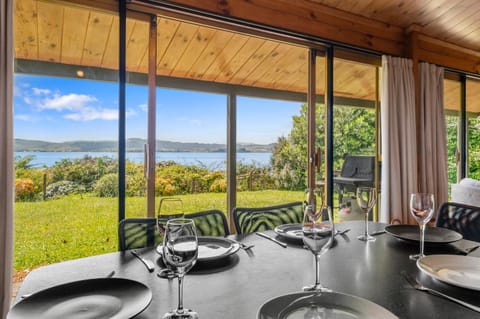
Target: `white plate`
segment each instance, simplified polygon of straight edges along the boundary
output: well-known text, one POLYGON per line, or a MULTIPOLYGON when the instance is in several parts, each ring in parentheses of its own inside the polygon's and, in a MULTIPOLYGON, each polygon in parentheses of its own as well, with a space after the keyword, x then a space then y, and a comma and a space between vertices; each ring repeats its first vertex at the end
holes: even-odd
MULTIPOLYGON (((210 236, 198 236, 198 256, 197 261, 201 262, 208 261, 216 261, 227 257, 235 253, 239 250, 240 246, 238 243, 227 238, 210 236)), ((163 245, 158 245, 156 249, 157 253, 162 254, 163 245)))
POLYGON ((456 255, 431 255, 422 258, 417 261, 417 267, 422 271, 428 275, 443 282, 453 285, 474 290, 480 290, 480 258, 456 255))
POLYGON ((275 233, 278 235, 289 239, 298 240, 302 241, 303 237, 302 224, 283 224, 274 228, 275 233))
POLYGON ((377 304, 365 299, 351 295, 333 292, 299 292, 273 298, 262 305, 257 314, 257 319, 275 319, 320 318, 365 319, 379 318, 384 319, 399 319, 394 314, 377 304))
POLYGON ((100 318, 109 319, 121 319, 132 318, 145 309, 149 305, 152 298, 152 291, 142 283, 131 280, 119 278, 99 278, 72 282, 42 290, 27 297, 18 302, 10 311, 7 317, 9 319, 96 319, 100 318))

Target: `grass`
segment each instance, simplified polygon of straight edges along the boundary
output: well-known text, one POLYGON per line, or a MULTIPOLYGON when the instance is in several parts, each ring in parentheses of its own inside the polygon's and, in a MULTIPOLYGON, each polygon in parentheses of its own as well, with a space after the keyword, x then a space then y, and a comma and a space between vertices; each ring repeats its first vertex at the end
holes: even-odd
MULTIPOLYGON (((14 256, 14 268, 16 272, 27 271, 42 265, 116 251, 118 247, 117 231, 118 217, 118 198, 102 198, 86 195, 75 195, 59 199, 40 202, 21 202, 15 203, 15 233, 14 256)), ((268 191, 237 192, 237 206, 264 206, 303 200, 304 192, 266 190, 268 191)), ((192 212, 211 209, 226 210, 226 193, 204 193, 190 195, 174 196, 182 200, 185 212, 192 212)), ((126 217, 146 217, 146 198, 135 197, 126 199, 126 217)))

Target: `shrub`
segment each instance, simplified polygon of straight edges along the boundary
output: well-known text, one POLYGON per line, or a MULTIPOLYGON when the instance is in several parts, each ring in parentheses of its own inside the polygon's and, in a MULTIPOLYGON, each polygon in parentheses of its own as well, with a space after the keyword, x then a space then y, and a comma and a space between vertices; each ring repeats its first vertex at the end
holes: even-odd
POLYGON ((60 182, 53 183, 47 186, 46 190, 45 197, 50 199, 54 198, 58 198, 72 194, 80 192, 83 190, 79 185, 73 182, 69 181, 58 181, 60 182))
POLYGON ((34 184, 32 180, 28 178, 19 178, 15 180, 15 200, 18 201, 31 201, 35 199, 35 193, 34 184))
POLYGON ((118 196, 118 175, 116 174, 110 173, 112 174, 107 174, 102 177, 96 182, 93 190, 95 194, 96 195, 100 197, 114 197, 118 196))
POLYGON ((210 187, 210 192, 215 192, 219 193, 222 192, 226 192, 227 188, 227 183, 225 178, 221 178, 223 179, 218 179, 213 182, 210 187))
POLYGON ((174 185, 172 184, 172 180, 168 178, 164 178, 159 176, 157 176, 155 180, 155 194, 158 196, 168 196, 175 195, 176 193, 176 189, 174 185))

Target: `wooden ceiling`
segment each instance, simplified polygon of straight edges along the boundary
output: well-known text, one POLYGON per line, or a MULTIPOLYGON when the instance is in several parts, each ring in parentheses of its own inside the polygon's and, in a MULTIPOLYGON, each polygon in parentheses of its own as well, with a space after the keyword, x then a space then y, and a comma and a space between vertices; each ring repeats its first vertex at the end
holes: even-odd
POLYGON ((429 36, 473 50, 480 51, 480 1, 476 0, 308 0, 308 1, 325 5, 329 7, 337 9, 396 26, 406 30, 413 29, 429 36))
MULTIPOLYGON (((307 93, 307 65, 308 49, 300 46, 176 20, 164 17, 158 17, 157 46, 157 75, 234 85, 300 93, 307 93)), ((113 70, 118 69, 118 16, 114 13, 48 0, 15 0, 14 5, 14 49, 16 58, 37 61, 113 70)), ((347 98, 353 101, 375 101, 376 79, 376 66, 336 58, 334 64, 334 91, 336 96, 347 98)), ((132 72, 147 73, 148 65, 148 36, 149 24, 145 21, 128 18, 127 23, 127 70, 132 72)), ((447 107, 454 109, 458 107, 458 95, 454 85, 445 88, 445 99, 447 107)), ((318 93, 323 94, 324 82, 324 59, 319 57, 317 63, 317 83, 318 93)), ((315 0, 327 4, 341 6, 343 2, 352 4, 363 1, 325 1, 315 0)), ((357 4, 354 8, 364 10, 364 14, 378 12, 368 7, 357 4)), ((475 90, 475 101, 480 101, 480 86, 473 86, 475 90)), ((404 1, 413 10, 415 1, 404 1)), ((477 106, 475 110, 480 110, 479 102, 475 102, 477 106)))

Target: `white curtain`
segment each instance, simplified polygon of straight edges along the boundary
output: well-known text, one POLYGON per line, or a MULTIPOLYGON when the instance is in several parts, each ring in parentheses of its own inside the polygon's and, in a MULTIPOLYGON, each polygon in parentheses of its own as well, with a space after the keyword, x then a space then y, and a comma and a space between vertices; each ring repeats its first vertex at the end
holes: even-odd
POLYGON ((415 96, 415 87, 412 61, 408 59, 382 56, 381 108, 382 156, 381 206, 380 221, 388 223, 413 223, 409 214, 409 194, 417 191, 417 154, 416 131, 415 96))
POLYGON ((434 193, 435 205, 437 208, 444 202, 448 201, 447 153, 446 144, 446 128, 443 103, 443 82, 444 72, 443 68, 427 63, 420 63, 419 66, 419 159, 419 191, 423 192, 434 193))
POLYGON ((2 0, 0 3, 0 290, 0 318, 5 318, 10 306, 12 283, 13 227, 13 202, 14 198, 13 189, 13 109, 12 105, 13 91, 13 48, 12 50, 13 26, 12 20, 13 14, 13 0, 2 0))

